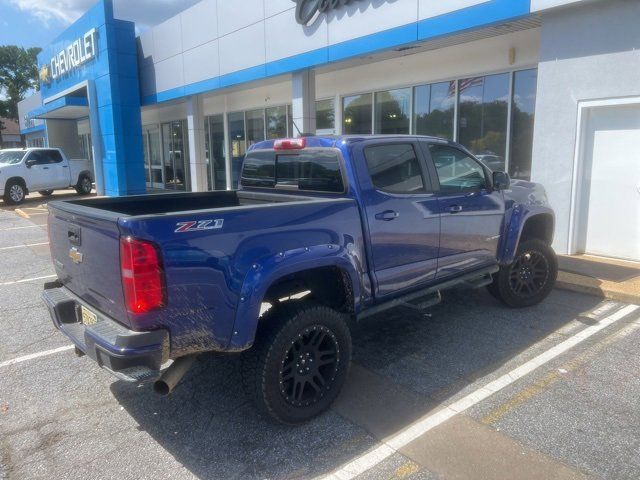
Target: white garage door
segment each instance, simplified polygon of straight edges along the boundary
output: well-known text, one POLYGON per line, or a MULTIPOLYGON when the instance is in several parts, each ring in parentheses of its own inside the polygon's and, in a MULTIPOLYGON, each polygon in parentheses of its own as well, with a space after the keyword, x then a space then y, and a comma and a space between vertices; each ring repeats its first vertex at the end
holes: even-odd
POLYGON ((591 161, 591 173, 589 187, 588 217, 585 249, 586 253, 640 261, 640 105, 592 108, 587 124, 585 162, 591 161))

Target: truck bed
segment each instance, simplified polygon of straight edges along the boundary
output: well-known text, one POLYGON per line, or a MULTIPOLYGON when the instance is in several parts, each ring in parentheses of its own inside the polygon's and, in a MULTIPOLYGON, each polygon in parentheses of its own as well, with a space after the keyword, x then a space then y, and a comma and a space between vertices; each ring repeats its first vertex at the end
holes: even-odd
MULTIPOLYGON (((265 269, 276 268, 283 252, 318 256, 317 264, 323 265, 322 257, 350 248, 362 251, 362 233, 358 209, 354 200, 346 198, 305 197, 287 193, 232 191, 198 192, 49 202, 49 227, 51 251, 59 282, 97 315, 103 315, 133 330, 140 331, 163 329, 171 331, 171 354, 184 354, 190 351, 241 348, 250 340, 236 336, 233 340, 241 343, 235 347, 229 345, 243 286, 254 265, 264 262, 265 269), (163 260, 166 279, 167 303, 163 309, 133 316, 126 309, 120 270, 120 238, 129 237, 155 242, 163 260)), ((258 312, 250 315, 256 322, 258 312)))
POLYGON ((58 205, 61 209, 65 209, 64 205, 73 205, 72 211, 84 211, 88 208, 112 213, 118 216, 139 216, 182 213, 254 205, 263 205, 317 201, 319 197, 306 197, 297 195, 238 191, 212 191, 214 192, 160 194, 124 197, 108 197, 67 201, 58 205))

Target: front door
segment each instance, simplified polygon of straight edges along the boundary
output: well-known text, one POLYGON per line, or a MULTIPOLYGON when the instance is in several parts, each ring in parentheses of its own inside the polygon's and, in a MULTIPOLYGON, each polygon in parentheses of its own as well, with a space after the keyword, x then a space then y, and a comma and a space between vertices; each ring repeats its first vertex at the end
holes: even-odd
POLYGON ((369 231, 370 247, 376 285, 376 296, 381 297, 402 290, 409 289, 434 279, 437 267, 440 227, 437 196, 433 193, 432 185, 418 143, 413 141, 400 141, 396 140, 370 142, 362 147, 365 161, 365 171, 360 180, 369 231))
POLYGON ((491 190, 487 172, 483 166, 464 151, 446 144, 425 144, 430 154, 432 171, 437 178, 439 183, 438 200, 441 222, 440 248, 437 277, 443 277, 459 274, 469 270, 496 262, 498 246, 505 212, 503 192, 491 190))
POLYGON ((43 150, 33 150, 24 161, 26 162, 33 162, 27 171, 26 177, 27 183, 27 187, 32 191, 42 190, 51 188, 51 171, 49 155, 43 150))

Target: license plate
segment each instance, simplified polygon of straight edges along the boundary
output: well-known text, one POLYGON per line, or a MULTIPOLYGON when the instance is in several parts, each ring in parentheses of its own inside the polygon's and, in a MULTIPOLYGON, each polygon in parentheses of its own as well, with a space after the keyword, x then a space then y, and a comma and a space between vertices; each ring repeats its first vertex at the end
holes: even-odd
POLYGON ((82 305, 81 308, 82 324, 87 325, 93 325, 97 323, 97 315, 82 305))

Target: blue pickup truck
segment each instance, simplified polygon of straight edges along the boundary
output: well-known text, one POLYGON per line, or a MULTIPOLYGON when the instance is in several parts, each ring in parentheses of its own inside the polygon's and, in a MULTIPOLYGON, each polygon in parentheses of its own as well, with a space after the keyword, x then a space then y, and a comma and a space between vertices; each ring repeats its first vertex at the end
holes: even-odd
POLYGON ((440 291, 454 287, 486 288, 508 307, 527 307, 542 301, 552 289, 557 275, 557 260, 551 246, 555 220, 543 187, 534 183, 510 180, 505 172, 493 172, 459 144, 435 138, 415 136, 340 136, 274 140, 253 144, 244 160, 238 190, 60 201, 49 203, 49 231, 51 251, 58 279, 46 285, 43 297, 56 327, 71 339, 79 356, 86 355, 124 381, 155 381, 155 390, 166 395, 174 388, 199 352, 240 352, 244 386, 259 408, 284 423, 301 423, 327 409, 345 382, 351 358, 350 323, 395 307, 422 311, 440 301, 440 291))

